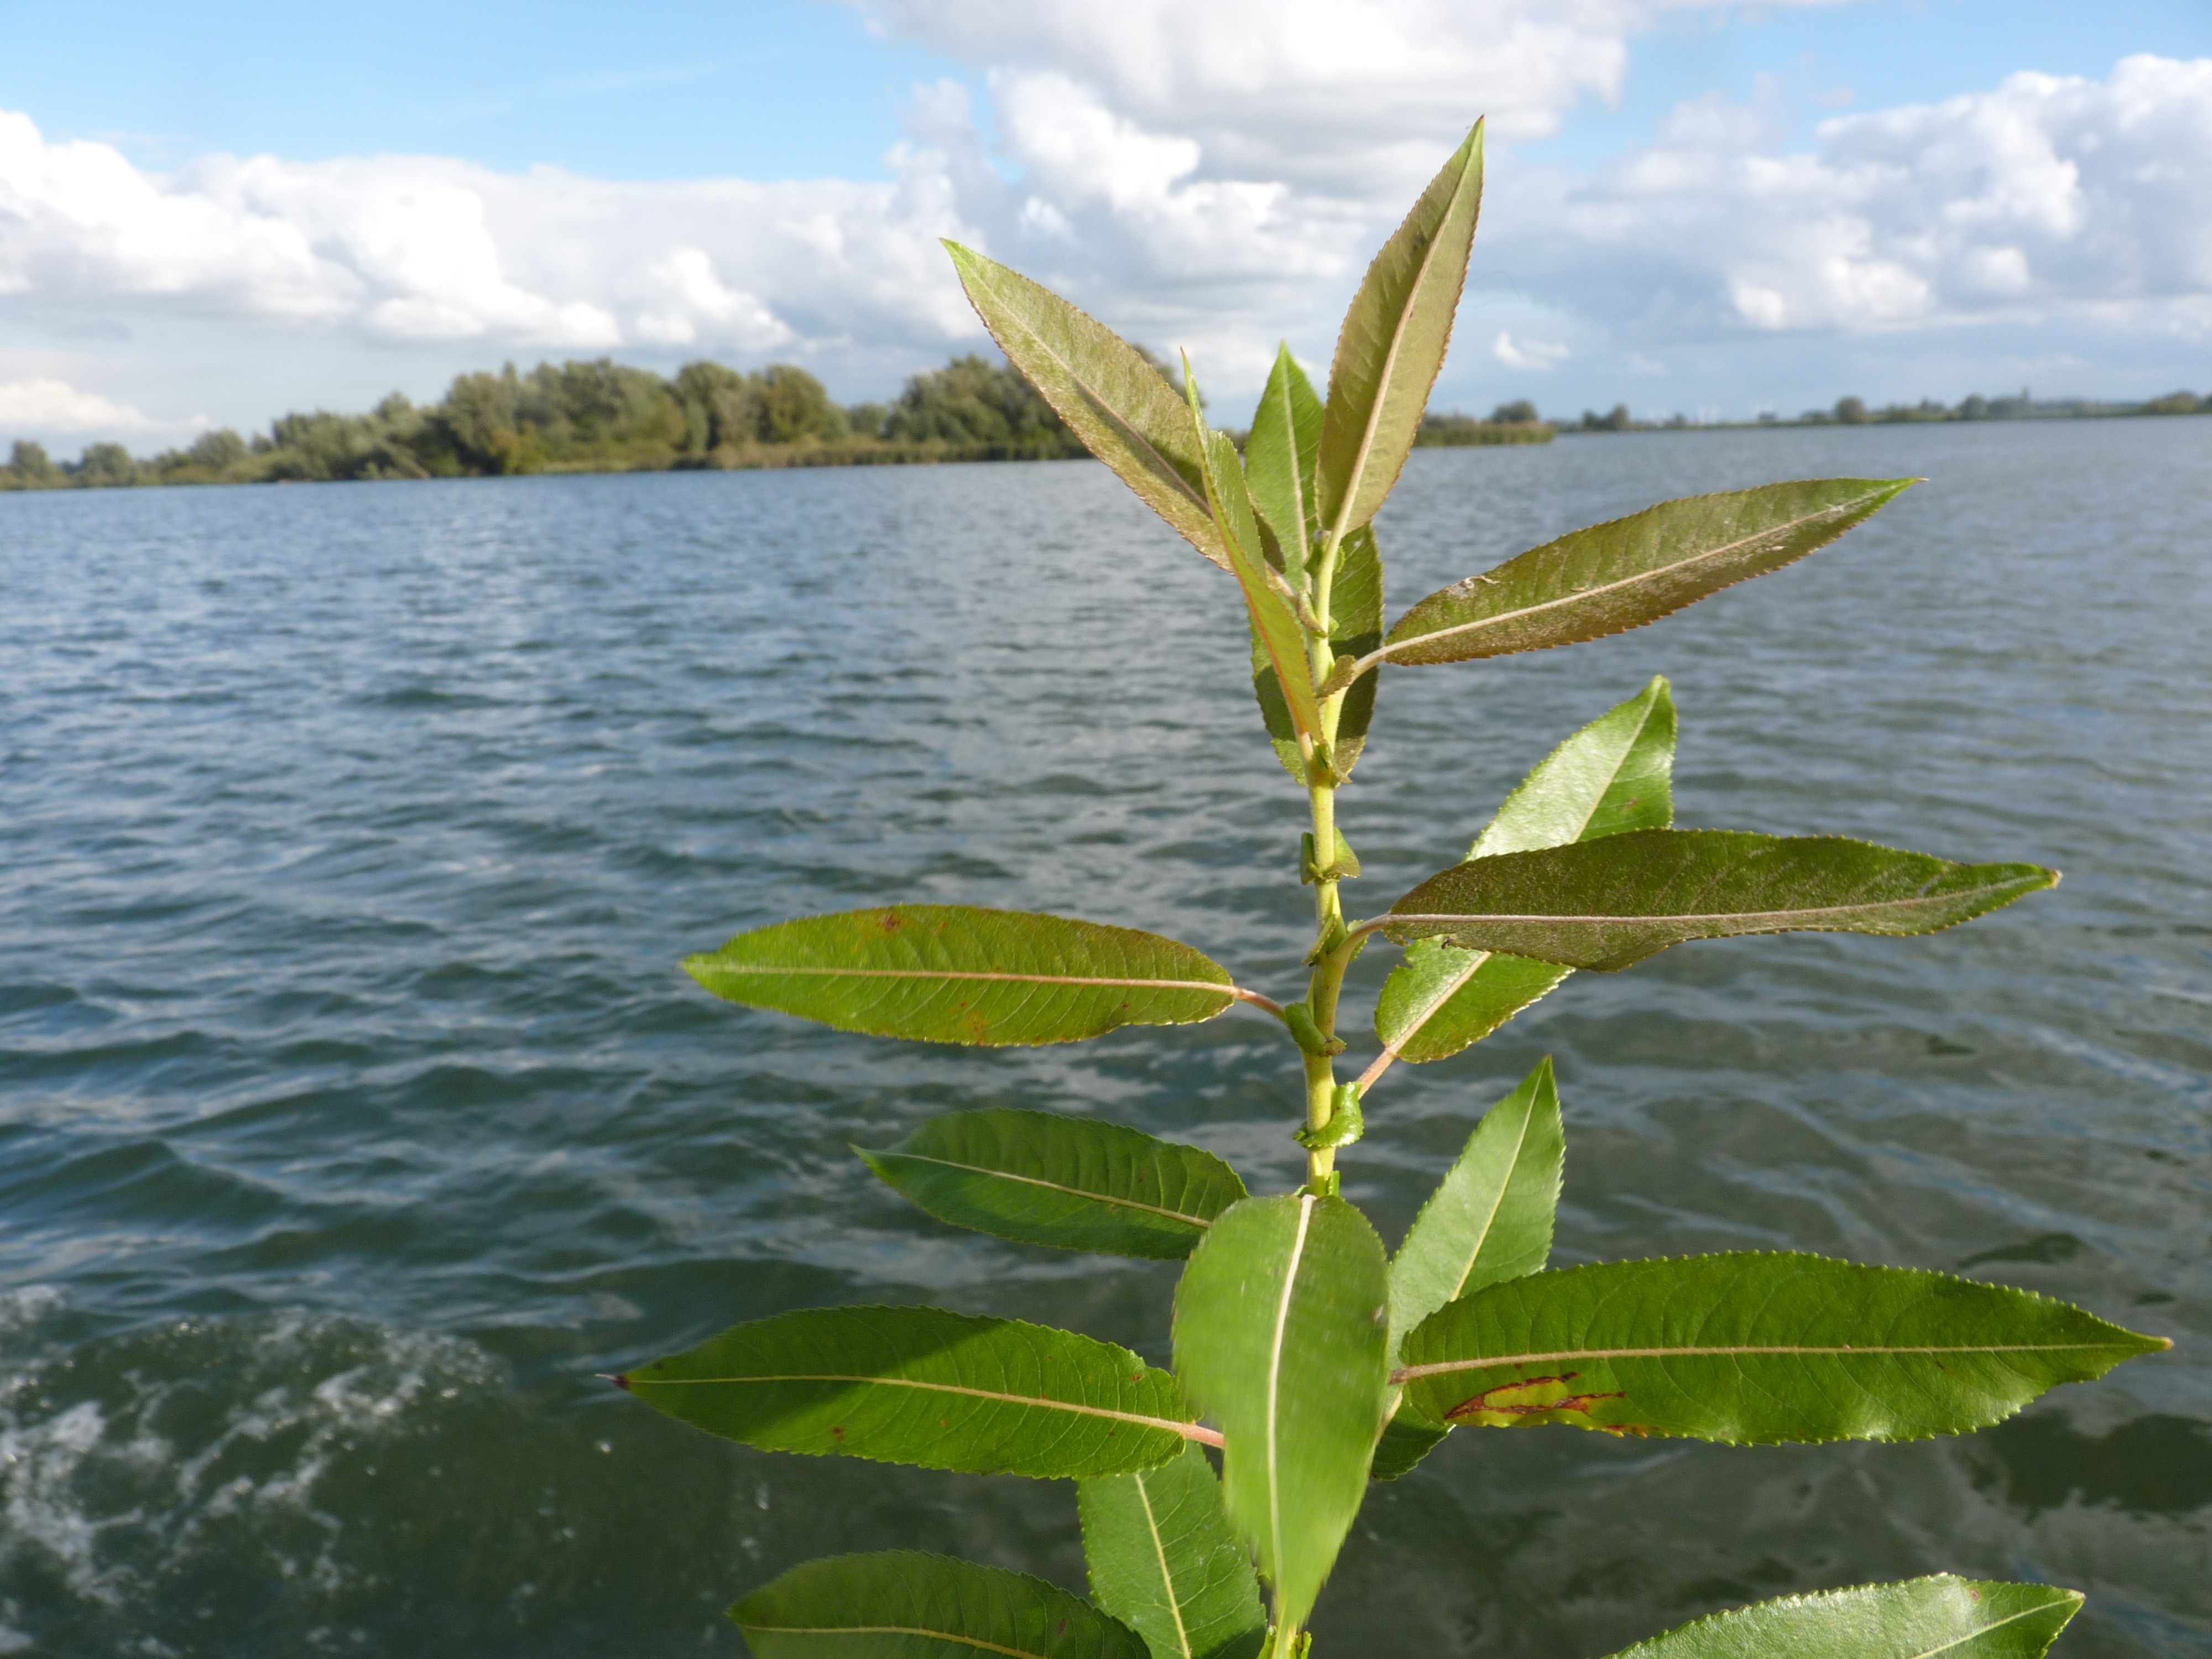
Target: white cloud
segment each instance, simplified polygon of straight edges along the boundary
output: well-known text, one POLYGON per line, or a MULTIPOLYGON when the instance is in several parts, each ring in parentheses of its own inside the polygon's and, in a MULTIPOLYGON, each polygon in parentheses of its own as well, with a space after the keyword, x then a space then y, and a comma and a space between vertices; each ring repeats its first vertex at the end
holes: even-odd
POLYGON ((1512 369, 1530 372, 1547 372, 1572 355, 1567 345, 1528 340, 1516 343, 1509 331, 1499 330, 1492 344, 1492 353, 1499 362, 1512 369))
POLYGON ((1477 112, 1488 112, 1495 142, 1473 304, 1504 307, 1462 326, 1474 345, 1449 374, 1555 369, 1561 390, 1662 349, 1675 376, 1698 372, 1677 344, 1885 334, 1998 319, 2028 329, 2069 319, 2131 337, 2212 338, 2212 63, 2130 58, 2103 80, 2023 75, 1946 103, 1849 115, 1822 125, 1810 149, 1784 152, 1759 113, 1705 99, 1679 109, 1654 144, 1588 175, 1518 161, 1510 140, 1553 131, 1581 104, 1619 95, 1632 40, 1665 11, 1724 0, 849 0, 879 26, 963 60, 989 90, 984 113, 956 81, 915 88, 888 180, 603 182, 546 167, 508 173, 439 157, 204 158, 169 174, 141 171, 105 144, 47 141, 27 117, 0 113, 0 317, 70 330, 185 316, 412 347, 474 367, 506 352, 721 354, 852 365, 854 395, 981 337, 937 243, 947 235, 984 246, 1151 346, 1190 348, 1210 391, 1239 398, 1259 385, 1279 336, 1322 362, 1367 255, 1477 112))
POLYGON ((939 236, 979 234, 963 218, 940 154, 906 146, 894 182, 608 184, 544 167, 514 175, 437 158, 377 157, 301 164, 269 157, 209 156, 170 176, 142 173, 106 144, 47 142, 27 116, 0 112, 0 304, 19 312, 102 315, 187 314, 342 329, 399 343, 468 340, 583 352, 636 344, 757 351, 823 341, 895 342, 967 337, 979 331, 943 261, 939 236))
POLYGON ((155 422, 135 407, 77 389, 58 379, 44 378, 0 383, 0 431, 71 434, 141 433, 173 424, 155 422))
POLYGON ((1672 125, 1663 141, 1585 181, 1554 180, 1549 201, 1518 200, 1512 226, 1587 313, 1619 315, 1690 335, 1717 330, 1875 331, 1974 321, 2075 318, 2204 337, 2212 334, 2212 60, 2124 59, 2106 80, 2020 73, 1988 92, 1826 122, 1812 154, 1776 155, 1747 146, 1720 112, 1705 107, 1672 125))

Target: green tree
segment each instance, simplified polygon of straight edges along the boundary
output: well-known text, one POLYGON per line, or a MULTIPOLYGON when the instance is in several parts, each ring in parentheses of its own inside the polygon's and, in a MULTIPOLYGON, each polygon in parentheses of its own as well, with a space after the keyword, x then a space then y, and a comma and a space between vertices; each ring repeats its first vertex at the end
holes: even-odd
POLYGON ((1838 422, 1850 424, 1866 423, 1872 418, 1863 400, 1856 396, 1847 396, 1838 400, 1834 408, 1834 418, 1838 422))
POLYGON ((21 484, 26 486, 45 486, 52 484, 57 479, 58 471, 43 446, 33 441, 16 440, 13 445, 8 470, 21 484))
POLYGON ((1527 423, 1537 422, 1540 418, 1538 412, 1533 403, 1526 399, 1520 399, 1497 405, 1489 418, 1494 423, 1527 423))
POLYGON ((118 443, 106 441, 91 444, 84 450, 76 471, 80 483, 97 487, 128 485, 137 482, 138 467, 126 449, 118 443))
POLYGON ((939 441, 953 445, 992 447, 1008 451, 1081 453, 1059 416, 1030 383, 1011 367, 973 354, 951 361, 944 368, 911 377, 886 416, 884 429, 886 437, 904 441, 939 441))
MULTIPOLYGON (((1181 1261, 1168 1369, 1079 1333, 919 1307, 803 1309, 738 1327, 616 1379, 644 1405, 754 1448, 1075 1481, 1091 1599, 1015 1573, 904 1551, 816 1560, 749 1593, 730 1612, 759 1659, 915 1659, 984 1653, 1052 1659, 1304 1659, 1307 1619, 1373 1480, 1401 1475, 1450 1434, 1550 1425, 1738 1445, 1951 1436, 1998 1422, 2043 1393, 2166 1346, 2045 1297, 1939 1273, 1765 1250, 1548 1268, 1565 1131, 1548 1060, 1481 1118, 1394 1255, 1342 1190, 1339 1169, 1390 1068, 1456 1054, 1579 971, 1613 972, 1693 939, 1811 930, 1911 937, 1969 921, 2056 883, 2033 863, 1960 863, 1841 838, 1673 829, 1674 702, 1664 678, 1580 727, 1507 797, 1465 854, 1363 921, 1347 919, 1341 894, 1361 865, 1335 820, 1371 719, 1379 675, 1599 641, 1813 554, 1901 495, 1911 479, 1820 479, 1672 501, 1559 538, 1422 599, 1385 629, 1376 518, 1415 443, 1463 284, 1482 186, 1479 125, 1375 258, 1345 320, 1324 400, 1281 349, 1243 450, 1206 421, 1188 371, 1180 400, 1134 348, 1045 289, 964 247, 950 250, 969 297, 1013 362, 1095 455, 1224 574, 1224 605, 1249 641, 1264 723, 1310 815, 1297 872, 1315 898, 1304 994, 1279 1002, 1188 944, 1121 926, 956 904, 902 902, 759 927, 685 962, 701 987, 732 1002, 880 1037, 993 1046, 1045 1045, 1255 1010, 1276 1022, 1304 1076, 1303 1109, 1285 1128, 1306 1155, 1300 1188, 1258 1195, 1212 1153, 1093 1119, 996 1108, 947 1114, 862 1157, 884 1181, 938 1219, 1029 1245, 1181 1261), (1401 949, 1374 1014, 1380 1053, 1352 1078, 1339 1078, 1343 979, 1364 948, 1401 949)), ((1768 1602, 1688 1625, 1630 1650, 1636 1659, 1816 1655, 1822 1659, 2036 1659, 2081 1603, 2071 1590, 1937 1577, 1768 1602)))
POLYGON ((792 444, 809 439, 827 442, 847 436, 843 410, 831 400, 821 382, 806 370, 790 365, 771 365, 758 375, 757 440, 768 444, 792 444))

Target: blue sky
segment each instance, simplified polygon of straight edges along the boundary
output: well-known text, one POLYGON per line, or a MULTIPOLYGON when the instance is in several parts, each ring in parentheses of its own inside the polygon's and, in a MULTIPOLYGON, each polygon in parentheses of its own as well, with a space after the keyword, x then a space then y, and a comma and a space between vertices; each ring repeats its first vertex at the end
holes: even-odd
POLYGON ((395 386, 428 398, 459 369, 600 353, 665 368, 692 356, 803 362, 854 399, 980 342, 933 247, 940 233, 980 242, 1156 344, 1188 346, 1212 384, 1242 393, 1279 335, 1318 362, 1366 254, 1474 112, 1492 116, 1490 195, 1474 283, 1438 402, 1470 407, 1526 395, 1553 412, 1611 404, 1736 416, 1860 394, 1879 401, 2014 386, 2125 397, 2212 382, 2212 231, 2211 70, 2212 6, 2197 0, 1996 4, 1993 0, 1852 0, 1748 6, 1705 0, 1350 0, 1337 5, 1231 0, 769 0, 718 8, 431 5, 108 7, 92 50, 82 14, 0 3, 0 436, 118 436, 146 449, 212 422, 252 427, 284 407, 362 405, 395 386))

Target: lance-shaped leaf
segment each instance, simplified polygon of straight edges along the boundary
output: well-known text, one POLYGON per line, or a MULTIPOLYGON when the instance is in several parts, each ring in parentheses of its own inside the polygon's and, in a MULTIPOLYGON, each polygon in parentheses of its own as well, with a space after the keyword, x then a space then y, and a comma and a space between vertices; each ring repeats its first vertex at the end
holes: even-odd
POLYGON ((1479 121, 1375 258, 1343 323, 1332 368, 1318 462, 1320 521, 1327 532, 1340 539, 1372 518, 1394 485, 1413 445, 1432 386, 1446 355, 1476 226, 1483 180, 1483 127, 1479 121))
POLYGON ((1141 931, 1042 915, 962 906, 915 904, 854 911, 775 924, 738 935, 717 951, 686 957, 684 967, 703 988, 728 1000, 801 1016, 846 1030, 923 1041, 996 1046, 1046 1044, 1096 1036, 1125 1025, 1188 1024, 1218 1015, 1234 1000, 1228 971, 1191 947, 1141 931))
POLYGON ((1255 507, 1273 533, 1281 555, 1280 567, 1293 581, 1303 580, 1311 562, 1310 526, 1316 513, 1315 468, 1323 418, 1323 406, 1304 372, 1291 357, 1285 344, 1280 347, 1255 415, 1246 443, 1246 477, 1255 507))
MULTIPOLYGON (((1347 538, 1337 557, 1330 613, 1330 647, 1340 659, 1370 653, 1381 641, 1383 570, 1372 526, 1367 525, 1347 538)), ((1273 749, 1284 766, 1302 785, 1308 780, 1295 725, 1273 671, 1272 661, 1255 629, 1252 661, 1253 685, 1273 749)), ((1337 776, 1348 779, 1362 751, 1371 726, 1380 677, 1379 669, 1370 669, 1344 689, 1331 746, 1337 776)))
POLYGON ((1399 1379, 1419 1412, 1434 1420, 1505 1427, 1556 1422, 1621 1434, 1681 1436, 1736 1444, 1860 1438, 1893 1441, 1968 1431, 2004 1419, 2054 1384, 2095 1379, 2124 1359, 2170 1346, 2040 1295, 1923 1271, 1867 1267, 1804 1255, 1743 1253, 1590 1266, 1515 1279, 1476 1291, 1434 1313, 1404 1340, 1399 1379))
POLYGON ((947 241, 946 246, 971 302, 1002 349, 1087 447, 1204 556, 1226 568, 1230 562, 1206 503, 1200 453, 1182 403, 1155 368, 1118 335, 1046 289, 963 246, 947 241))
MULTIPOLYGON (((1672 824, 1671 772, 1677 723, 1666 679, 1656 677, 1644 691, 1616 706, 1565 740, 1528 775, 1474 842, 1468 857, 1476 859, 1672 824)), ((1559 966, 1424 940, 1413 943, 1378 999, 1375 1026, 1389 1055, 1418 1064, 1446 1057, 1481 1039, 1558 986, 1571 970, 1559 966)))
POLYGON ((1824 546, 1895 498, 1915 480, 1830 479, 1789 483, 1668 501, 1625 518, 1571 533, 1423 599, 1391 627, 1382 653, 1390 662, 1409 665, 1442 664, 1560 646, 1603 636, 1648 623, 1736 582, 1778 569, 1824 546))
POLYGON ((1175 1379, 1121 1347, 1050 1328, 923 1308, 855 1307, 797 1311, 736 1327, 684 1353, 644 1364, 616 1380, 643 1401, 697 1428, 760 1449, 813 1455, 836 1453, 939 1469, 1053 1478, 1087 1478, 1146 1469, 1174 1457, 1195 1434, 1175 1379))
POLYGON ((1243 1184, 1231 1166, 1199 1148, 1158 1139, 1121 1125, 1032 1111, 987 1109, 939 1116, 924 1123, 892 1149, 855 1151, 880 1177, 922 1209, 945 1222, 1022 1243, 1152 1259, 1179 1260, 1188 1255, 1220 1212, 1247 1195, 1243 1184))
POLYGON ((1671 781, 1678 722, 1667 679, 1656 676, 1640 693, 1618 704, 1560 744, 1515 789, 1472 846, 1468 856, 1476 859, 1584 842, 1634 830, 1668 828, 1673 822, 1671 781))
POLYGON ((1547 1056, 1513 1091, 1483 1115, 1458 1158, 1416 1218, 1390 1266, 1390 1328, 1395 1343, 1438 1309, 1477 1289, 1542 1269, 1550 1250, 1564 1160, 1564 1130, 1551 1061, 1547 1056))
MULTIPOLYGON (((1539 1271, 1549 1255, 1564 1158, 1564 1132, 1550 1060, 1547 1056, 1516 1090, 1484 1115, 1451 1170, 1425 1206, 1390 1265, 1393 1359, 1405 1334, 1438 1308, 1486 1285, 1539 1271)), ((1401 1401, 1376 1448, 1371 1479, 1393 1480, 1409 1471, 1450 1432, 1450 1425, 1425 1419, 1419 1408, 1401 1401)))
POLYGON ((1253 637, 1273 672, 1295 732, 1316 740, 1322 733, 1321 717, 1313 689, 1308 631, 1282 586, 1286 579, 1268 564, 1242 464, 1228 435, 1207 428, 1199 405, 1197 387, 1186 366, 1189 413, 1202 448, 1206 495, 1229 562, 1245 599, 1253 637))
POLYGON ((1266 1626, 1259 1586, 1248 1555, 1231 1532, 1223 1510, 1218 1480, 1204 1453, 1194 1444, 1180 1457, 1153 1470, 1079 1483, 1079 1504, 1091 1597, 1097 1607, 1141 1634, 1154 1659, 1252 1659, 1265 1639, 1266 1626))
POLYGON ((1702 1619, 1613 1655, 1613 1659, 2040 1659, 2084 1601, 2080 1593, 2052 1586, 1936 1577, 1778 1599, 1702 1619))
POLYGON ((919 1552, 898 1551, 830 1558, 801 1564, 739 1600, 728 1611, 757 1659, 1146 1659, 1146 1645, 1133 1632, 1075 1595, 1026 1575, 919 1552))
POLYGON ((1248 1200, 1222 1214, 1186 1267, 1176 1296, 1174 1361, 1193 1404, 1221 1427, 1225 1508, 1238 1534, 1253 1547, 1273 1590, 1278 1626, 1303 1623, 1358 1510, 1387 1402, 1387 1265, 1382 1244, 1363 1215, 1344 1200, 1303 1194, 1248 1200))
POLYGON ((1962 922, 2057 884, 2057 872, 2026 863, 1960 864, 1839 837, 1776 837, 1741 832, 1653 830, 1628 832, 1598 841, 1472 860, 1431 877, 1394 904, 1382 930, 1399 943, 1422 937, 1598 971, 1621 969, 1672 945, 1695 939, 1802 931, 1835 931, 1892 936, 1922 935, 1962 922))

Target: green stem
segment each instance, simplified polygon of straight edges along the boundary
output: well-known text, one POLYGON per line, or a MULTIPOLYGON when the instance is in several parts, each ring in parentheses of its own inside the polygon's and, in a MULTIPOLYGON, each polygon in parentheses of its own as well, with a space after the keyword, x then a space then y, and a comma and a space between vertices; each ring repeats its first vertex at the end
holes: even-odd
MULTIPOLYGON (((1349 955, 1335 947, 1345 930, 1337 878, 1322 877, 1316 881, 1316 928, 1315 963, 1307 1000, 1314 1021, 1325 1037, 1334 1037, 1339 997, 1349 955)), ((1334 662, 1334 647, 1326 634, 1331 623, 1330 600, 1336 551, 1335 538, 1329 538, 1313 576, 1313 609, 1323 632, 1310 642, 1310 659, 1315 683, 1318 684, 1334 662)), ((1333 864, 1337 839, 1334 781, 1309 776, 1315 858, 1324 870, 1333 864)), ((1305 1057, 1308 1127, 1319 1130, 1333 1115, 1335 1079, 1332 1057, 1310 1054, 1305 1057)), ((1334 1148, 1326 1147, 1309 1152, 1309 1183, 1319 1189, 1334 1170, 1334 1148)), ((1343 697, 1341 692, 1322 703, 1322 734, 1333 752, 1343 697)))

